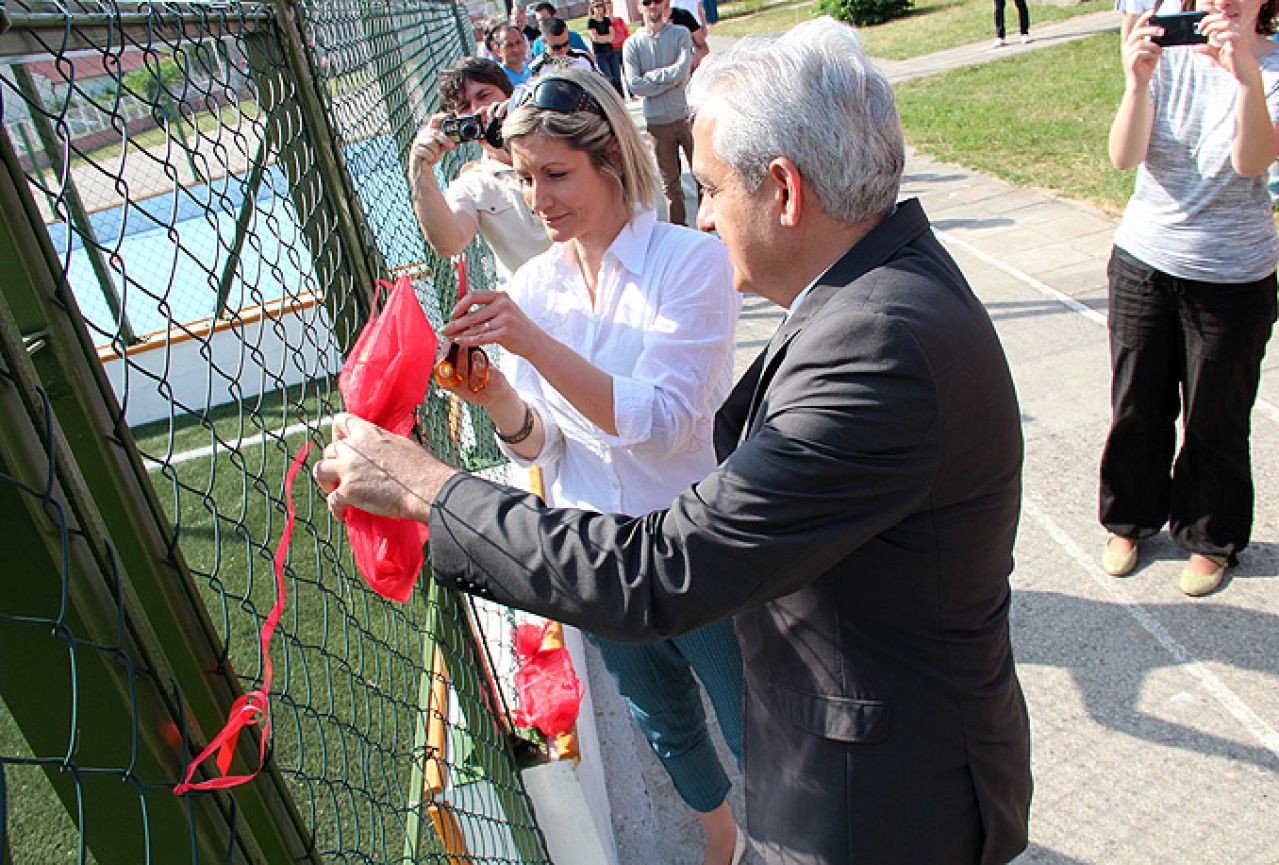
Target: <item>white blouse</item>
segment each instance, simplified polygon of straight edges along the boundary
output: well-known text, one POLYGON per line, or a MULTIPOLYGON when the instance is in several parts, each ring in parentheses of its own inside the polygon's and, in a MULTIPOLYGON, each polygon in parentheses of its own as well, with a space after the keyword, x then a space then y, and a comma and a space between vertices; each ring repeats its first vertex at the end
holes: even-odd
POLYGON ((636 515, 668 507, 679 492, 708 473, 716 464, 712 443, 713 417, 731 388, 735 325, 740 305, 725 247, 717 237, 657 221, 652 210, 638 210, 603 256, 594 306, 579 267, 567 258, 566 246, 558 244, 522 265, 508 285, 508 294, 539 327, 612 376, 616 435, 608 435, 584 417, 523 358, 507 354, 502 363, 516 390, 539 414, 546 428, 546 442, 537 458, 529 462, 502 448, 519 466, 542 465, 550 505, 636 515))

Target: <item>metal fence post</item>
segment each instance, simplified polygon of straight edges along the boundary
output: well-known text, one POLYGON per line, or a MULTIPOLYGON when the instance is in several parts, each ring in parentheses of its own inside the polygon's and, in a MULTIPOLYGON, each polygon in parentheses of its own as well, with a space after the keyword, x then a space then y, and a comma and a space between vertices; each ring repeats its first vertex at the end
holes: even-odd
MULTIPOLYGON (((131 327, 90 222, 82 200, 77 189, 70 165, 64 157, 47 119, 42 112, 32 111, 31 119, 52 171, 63 179, 66 204, 77 231, 85 238, 84 247, 104 299, 115 319, 121 337, 127 346, 138 341, 131 327)), ((19 89, 30 104, 40 104, 36 88, 24 64, 18 63, 12 67, 19 89)))
MULTIPOLYGON (((208 741, 241 690, 232 672, 221 666, 217 636, 179 550, 165 538, 166 518, 116 407, 113 395, 76 307, 60 303, 56 257, 33 202, 26 193, 25 179, 7 135, 0 135, 0 260, 13 262, 6 274, 3 306, 14 322, 4 342, 7 366, 12 370, 22 335, 40 332, 45 346, 31 360, 35 375, 48 394, 57 423, 68 443, 62 464, 73 478, 83 519, 93 518, 97 536, 111 539, 119 572, 129 576, 117 587, 131 631, 147 648, 149 664, 159 682, 181 682, 187 725, 200 743, 208 741)), ((222 826, 209 822, 208 807, 226 807, 211 797, 199 797, 193 818, 182 803, 165 791, 161 798, 184 833, 213 832, 215 850, 218 837, 231 837, 246 848, 248 861, 283 862, 317 860, 308 835, 277 769, 269 763, 259 784, 247 785, 237 794, 233 808, 221 814, 222 826)), ((168 768, 180 765, 187 755, 171 744, 154 758, 168 768)), ((256 734, 240 737, 246 761, 256 758, 256 734)), ((104 837, 94 856, 105 862, 114 861, 112 843, 104 837)), ((176 723, 183 712, 166 696, 167 716, 176 723)), ((163 776, 176 779, 179 775, 171 770, 163 776)))
MULTIPOLYGON (((297 86, 294 95, 315 149, 315 168, 332 194, 327 198, 336 211, 337 231, 349 250, 351 267, 359 282, 358 293, 366 317, 373 308, 374 288, 377 278, 387 276, 386 265, 359 208, 352 205, 358 198, 345 169, 336 134, 329 120, 321 90, 313 74, 314 67, 293 3, 289 0, 269 0, 277 15, 277 25, 286 65, 297 86)), ((354 344, 355 333, 347 335, 339 332, 344 351, 354 344)))

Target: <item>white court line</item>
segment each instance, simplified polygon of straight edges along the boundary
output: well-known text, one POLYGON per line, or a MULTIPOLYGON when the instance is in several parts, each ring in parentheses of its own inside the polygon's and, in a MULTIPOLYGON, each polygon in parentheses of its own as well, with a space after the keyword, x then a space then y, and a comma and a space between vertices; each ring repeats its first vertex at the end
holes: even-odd
POLYGON ((1195 655, 1172 637, 1151 613, 1120 590, 1121 581, 1102 573, 1097 563, 1028 495, 1023 500, 1023 512, 1035 522, 1096 582, 1148 633, 1177 661, 1179 669, 1189 673, 1219 703, 1266 749, 1279 761, 1279 733, 1257 714, 1195 655))
MULTIPOLYGON (((228 452, 241 449, 247 446, 262 445, 266 439, 284 438, 309 429, 313 425, 305 423, 297 423, 280 430, 268 433, 260 432, 250 437, 242 437, 223 446, 218 444, 218 450, 228 452)), ((149 471, 158 471, 166 465, 175 466, 193 460, 212 456, 214 449, 212 445, 175 454, 166 462, 160 462, 147 457, 142 458, 149 471)), ((316 426, 322 428, 332 424, 332 416, 325 416, 319 420, 316 426)))
MULTIPOLYGON (((1097 311, 1025 273, 985 253, 979 249, 947 232, 934 230, 935 234, 946 244, 955 246, 986 264, 1011 276, 1034 290, 1051 298, 1091 321, 1104 326, 1107 320, 1105 315, 1097 311)), ((1256 401, 1255 406, 1274 423, 1279 424, 1279 407, 1259 396, 1256 401)))

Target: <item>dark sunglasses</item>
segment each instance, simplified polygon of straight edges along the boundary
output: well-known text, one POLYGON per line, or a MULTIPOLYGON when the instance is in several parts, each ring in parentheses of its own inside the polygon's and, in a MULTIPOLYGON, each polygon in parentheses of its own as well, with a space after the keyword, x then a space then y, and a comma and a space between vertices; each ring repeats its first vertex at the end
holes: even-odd
POLYGON ((571 43, 567 40, 559 43, 546 42, 546 48, 551 51, 556 51, 566 49, 571 43))
POLYGON ((607 120, 607 116, 602 107, 585 89, 575 82, 562 78, 545 78, 530 87, 525 87, 515 96, 511 106, 512 110, 531 104, 536 108, 563 113, 591 112, 607 120))
POLYGON ((640 0, 642 6, 658 5, 664 1, 662 0, 640 0))

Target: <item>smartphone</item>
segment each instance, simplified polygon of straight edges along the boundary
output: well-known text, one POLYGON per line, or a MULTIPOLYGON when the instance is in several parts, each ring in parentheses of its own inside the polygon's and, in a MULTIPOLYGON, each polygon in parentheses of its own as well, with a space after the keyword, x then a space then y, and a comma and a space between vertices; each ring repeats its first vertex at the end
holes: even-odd
POLYGON ((1198 27, 1200 21, 1205 17, 1206 13, 1201 11, 1191 11, 1152 16, 1149 20, 1150 25, 1164 28, 1163 36, 1154 36, 1152 41, 1163 47, 1202 44, 1207 44, 1207 37, 1199 32, 1198 27))

